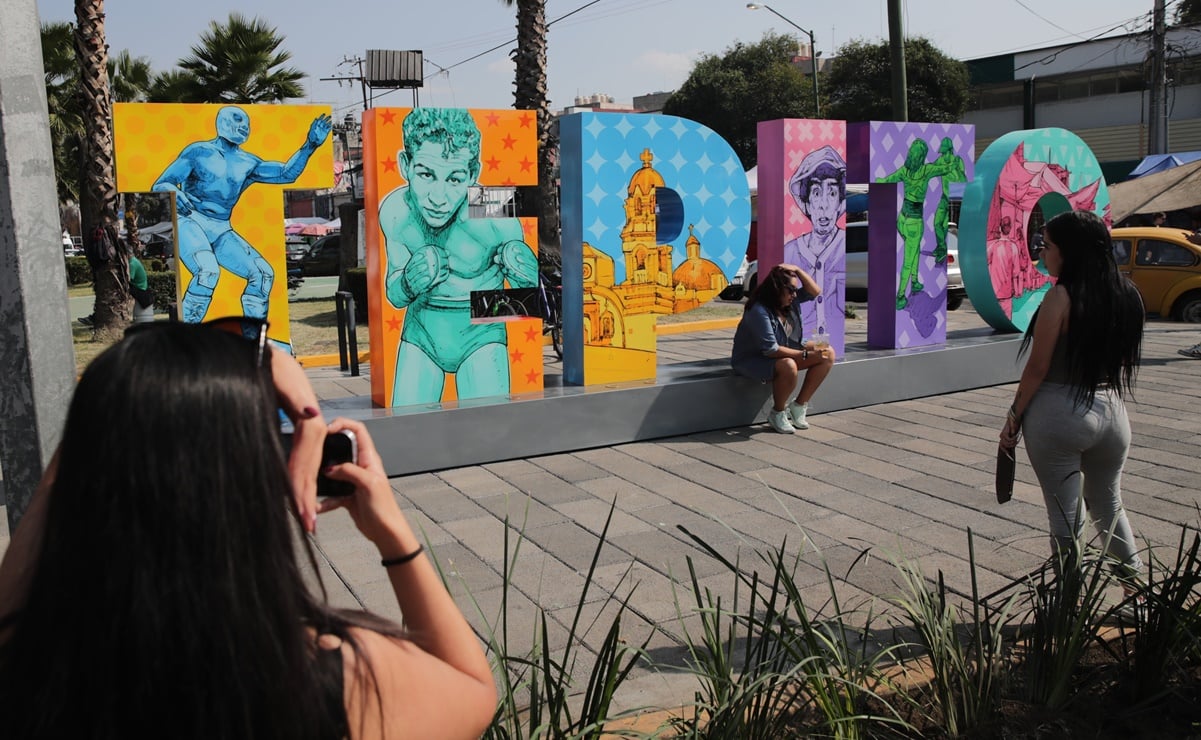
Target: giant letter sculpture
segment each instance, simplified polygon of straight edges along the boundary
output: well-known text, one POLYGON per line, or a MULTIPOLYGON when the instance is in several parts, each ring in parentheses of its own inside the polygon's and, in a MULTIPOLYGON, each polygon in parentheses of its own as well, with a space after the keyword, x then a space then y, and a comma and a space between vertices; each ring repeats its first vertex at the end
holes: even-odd
POLYGON ((377 108, 364 113, 367 242, 373 402, 380 406, 399 406, 501 396, 542 389, 542 335, 538 317, 498 323, 472 318, 472 293, 538 286, 537 255, 526 240, 533 240, 536 230, 533 219, 469 217, 469 192, 474 186, 536 185, 535 113, 529 111, 417 108, 413 110, 377 108))
POLYGON ((262 189, 260 185, 315 189, 333 184, 330 110, 328 106, 161 104, 118 104, 114 106, 114 136, 119 189, 129 192, 156 190, 174 195, 176 220, 177 268, 182 320, 196 323, 207 318, 243 315, 270 320, 269 338, 281 345, 291 346, 285 282, 274 280, 285 268, 282 188, 262 189))
POLYGON ((802 323, 807 334, 825 334, 838 356, 842 356, 845 345, 845 316, 844 309, 846 266, 845 223, 846 195, 846 123, 839 121, 783 119, 758 123, 758 192, 757 215, 759 237, 758 272, 762 275, 779 262, 795 264, 807 271, 822 288, 822 292, 815 300, 802 303, 802 323))
POLYGON ((1068 209, 1092 210, 1109 222, 1109 197, 1098 161, 1090 149, 1076 134, 1057 128, 1010 132, 994 141, 978 159, 978 177, 966 187, 961 213, 960 252, 964 281, 973 306, 990 325, 1001 331, 1024 331, 1052 282, 1043 267, 1033 262, 1029 249, 1033 235, 1029 233, 1029 218, 1037 205, 1046 219, 1068 209))
POLYGON ((848 128, 850 178, 856 182, 869 182, 870 202, 869 220, 868 342, 876 347, 899 348, 943 344, 946 338, 946 242, 949 229, 947 183, 971 181, 974 156, 974 127, 949 124, 872 122, 851 124, 848 128))
POLYGON ((683 312, 711 299, 727 285, 745 251, 750 227, 749 189, 741 162, 726 141, 708 128, 691 121, 670 116, 581 113, 561 119, 564 310, 564 379, 571 384, 590 384, 656 377, 656 316, 683 312), (688 226, 683 255, 672 244, 688 226))

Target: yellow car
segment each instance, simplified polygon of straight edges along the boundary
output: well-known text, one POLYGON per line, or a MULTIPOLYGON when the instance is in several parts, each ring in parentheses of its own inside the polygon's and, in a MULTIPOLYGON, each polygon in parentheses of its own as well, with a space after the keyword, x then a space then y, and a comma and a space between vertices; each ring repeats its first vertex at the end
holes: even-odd
POLYGON ((1189 322, 1201 322, 1201 237, 1184 230, 1159 227, 1115 228, 1111 233, 1113 252, 1119 271, 1129 276, 1139 290, 1148 313, 1189 322))

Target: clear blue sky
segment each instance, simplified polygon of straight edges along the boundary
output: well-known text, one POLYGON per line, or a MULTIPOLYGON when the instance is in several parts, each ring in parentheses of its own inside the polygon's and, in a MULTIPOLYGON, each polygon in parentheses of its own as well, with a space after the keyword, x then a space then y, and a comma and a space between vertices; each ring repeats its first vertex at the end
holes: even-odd
MULTIPOLYGON (((262 18, 277 28, 293 55, 292 64, 310 76, 305 82, 310 101, 335 105, 335 117, 361 109, 360 88, 318 79, 354 73, 350 65, 338 66, 344 57, 364 56, 367 48, 424 50, 428 78, 419 96, 422 106, 511 107, 513 66, 507 53, 515 44, 515 11, 498 0, 392 0, 388 2, 316 2, 312 0, 251 0, 242 4, 161 0, 108 0, 106 25, 110 49, 147 57, 157 71, 168 69, 195 44, 211 19, 224 21, 233 10, 262 18)), ((547 19, 569 16, 551 26, 549 33, 549 90, 554 110, 570 105, 576 95, 607 94, 626 104, 639 94, 674 89, 683 82, 697 57, 720 52, 737 41, 756 42, 765 31, 794 32, 793 28, 766 10, 748 11, 745 0, 547 0, 547 19)), ((956 2, 912 0, 906 3, 906 34, 926 36, 950 56, 966 59, 1149 28, 1152 0, 960 0, 956 2)), ((878 40, 887 36, 886 0, 843 0, 827 3, 775 0, 770 7, 815 34, 817 50, 827 57, 851 39, 878 40)), ((71 0, 37 0, 41 21, 74 20, 71 0)), ((412 105, 410 91, 396 91, 377 100, 376 105, 412 105)), ((1169 13, 1179 0, 1169 0, 1169 13)))

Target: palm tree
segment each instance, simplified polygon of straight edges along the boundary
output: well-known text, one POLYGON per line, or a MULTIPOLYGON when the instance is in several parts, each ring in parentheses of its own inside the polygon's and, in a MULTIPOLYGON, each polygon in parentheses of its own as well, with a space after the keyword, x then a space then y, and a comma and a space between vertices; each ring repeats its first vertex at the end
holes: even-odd
POLYGON ((529 109, 537 112, 538 160, 539 183, 537 187, 524 189, 522 196, 523 215, 538 215, 541 245, 557 253, 559 246, 559 218, 557 176, 554 164, 557 153, 557 142, 552 133, 552 122, 547 94, 546 72, 547 64, 547 26, 545 16, 545 0, 502 0, 508 8, 516 5, 518 45, 512 55, 516 63, 514 104, 516 109, 529 109))
POLYGON ((80 191, 80 177, 83 170, 83 149, 84 129, 79 82, 79 69, 75 53, 72 25, 63 22, 41 24, 41 41, 52 146, 56 173, 57 194, 60 203, 78 202, 80 191))
POLYGON ((133 57, 128 50, 122 50, 114 58, 110 58, 108 65, 112 102, 147 102, 152 85, 155 78, 149 59, 145 57, 133 57))
MULTIPOLYGON (((104 0, 75 0, 76 25, 74 37, 79 69, 80 96, 85 136, 84 185, 81 195, 81 217, 84 240, 93 239, 98 227, 112 225, 114 237, 117 211, 113 145, 111 92, 108 73, 108 55, 104 24, 104 0)), ((95 308, 94 323, 96 337, 103 340, 117 337, 132 317, 128 285, 128 257, 118 239, 116 258, 94 267, 95 308)))
POLYGON ((182 92, 184 102, 229 103, 255 103, 276 102, 305 96, 305 92, 300 83, 305 74, 292 67, 283 67, 291 58, 290 52, 279 49, 285 40, 274 28, 258 18, 249 19, 238 13, 231 13, 226 24, 213 21, 201 36, 199 44, 191 48, 191 56, 178 61, 182 78, 162 77, 160 91, 170 90, 173 85, 182 92))

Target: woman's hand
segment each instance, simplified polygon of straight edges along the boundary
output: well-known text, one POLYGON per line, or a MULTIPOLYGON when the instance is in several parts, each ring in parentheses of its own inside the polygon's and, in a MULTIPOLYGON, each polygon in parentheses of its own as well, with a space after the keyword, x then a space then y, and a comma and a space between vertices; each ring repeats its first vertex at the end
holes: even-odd
POLYGON ((999 442, 1001 446, 1007 449, 1013 449, 1019 443, 1021 436, 1021 420, 1011 414, 1008 415, 1004 426, 999 436, 999 442))
POLYGON ((354 484, 354 495, 321 500, 319 509, 321 513, 339 508, 345 508, 360 531, 382 551, 386 548, 396 548, 400 539, 399 548, 404 552, 384 554, 387 558, 411 552, 419 543, 400 510, 371 437, 362 423, 339 417, 329 425, 329 432, 334 433, 344 430, 352 431, 356 437, 358 453, 358 463, 344 463, 321 472, 329 478, 354 484))
POLYGON ((296 510, 304 529, 310 533, 315 530, 317 510, 316 483, 321 461, 326 431, 326 425, 319 409, 317 397, 299 363, 289 355, 271 347, 271 368, 278 403, 293 424, 292 446, 288 461, 288 467, 296 510))

